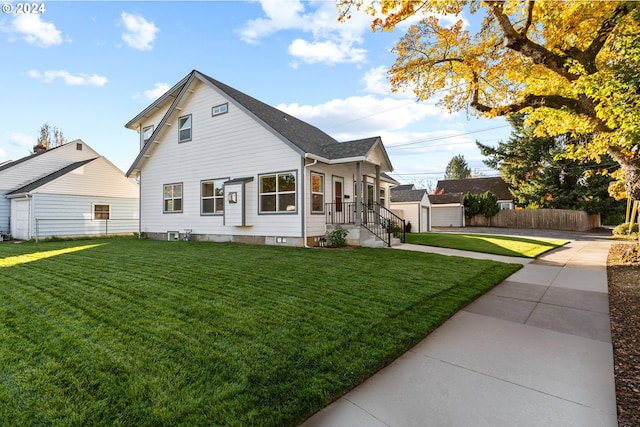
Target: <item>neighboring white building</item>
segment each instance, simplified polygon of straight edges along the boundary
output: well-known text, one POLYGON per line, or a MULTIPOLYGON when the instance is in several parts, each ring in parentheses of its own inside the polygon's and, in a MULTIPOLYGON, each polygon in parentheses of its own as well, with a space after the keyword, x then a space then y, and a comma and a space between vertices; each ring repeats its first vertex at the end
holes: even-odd
POLYGON ((10 231, 13 238, 22 240, 54 236, 58 237, 131 233, 137 231, 139 206, 138 185, 126 178, 119 169, 79 139, 55 148, 3 165, 0 169, 0 180, 1 186, 0 209, 5 217, 3 228, 10 231))
POLYGON ((413 186, 401 186, 391 189, 391 206, 392 210, 402 213, 402 217, 408 222, 411 222, 411 232, 427 232, 431 231, 431 204, 426 189, 417 189, 413 186))
POLYGON ((448 193, 436 195, 432 194, 428 196, 431 204, 431 209, 432 227, 465 227, 464 198, 464 193, 448 193))
POLYGON ((179 233, 190 231, 192 239, 294 245, 316 245, 326 233, 328 224, 354 224, 355 235, 362 227, 385 222, 370 215, 387 215, 390 182, 380 176, 393 169, 381 139, 377 137, 340 143, 319 129, 194 70, 152 104, 126 124, 127 128, 138 131, 140 136, 140 152, 127 173, 127 177, 137 177, 140 183, 140 231, 154 239, 172 239, 179 233))

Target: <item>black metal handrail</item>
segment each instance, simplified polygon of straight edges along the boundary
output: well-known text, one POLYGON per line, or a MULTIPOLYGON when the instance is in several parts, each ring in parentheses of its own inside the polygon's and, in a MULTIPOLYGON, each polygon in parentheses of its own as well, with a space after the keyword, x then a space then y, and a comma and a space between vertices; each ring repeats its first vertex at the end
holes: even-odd
MULTIPOLYGON (((404 244, 406 240, 405 220, 378 203, 369 204, 365 203, 361 203, 362 211, 361 225, 367 229, 384 242, 387 246, 391 246, 391 240, 392 236, 399 237, 404 244)), ((355 224, 357 216, 355 202, 346 202, 342 203, 327 203, 325 212, 326 224, 355 224)))
POLYGON ((394 213, 385 207, 377 203, 370 205, 363 203, 363 221, 362 225, 383 241, 387 246, 391 247, 391 241, 392 237, 400 238, 401 242, 405 242, 406 238, 405 227, 406 227, 405 220, 394 213))

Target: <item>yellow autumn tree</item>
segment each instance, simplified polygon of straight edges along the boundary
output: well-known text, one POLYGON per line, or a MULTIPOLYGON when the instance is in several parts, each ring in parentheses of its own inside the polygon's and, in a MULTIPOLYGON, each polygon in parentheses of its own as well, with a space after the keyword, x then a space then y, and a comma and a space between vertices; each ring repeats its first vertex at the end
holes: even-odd
POLYGON ((336 0, 343 21, 356 9, 362 9, 373 16, 372 30, 389 30, 410 17, 420 18, 401 38, 393 50, 397 59, 388 72, 393 91, 412 90, 420 101, 440 95, 440 103, 450 111, 468 110, 485 117, 508 116, 514 113, 526 113, 528 126, 535 126, 535 135, 544 136, 592 134, 594 138, 582 138, 589 143, 567 147, 569 157, 597 159, 606 152, 620 164, 627 194, 640 201, 640 32, 640 4, 633 2, 569 0, 490 1, 466 0, 336 0), (465 17, 478 16, 480 24, 474 32, 465 17))

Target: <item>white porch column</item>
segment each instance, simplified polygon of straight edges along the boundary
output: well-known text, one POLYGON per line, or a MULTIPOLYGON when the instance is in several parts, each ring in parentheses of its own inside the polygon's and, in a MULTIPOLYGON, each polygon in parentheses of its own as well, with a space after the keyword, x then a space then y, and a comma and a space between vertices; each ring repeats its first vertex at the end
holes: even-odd
POLYGON ((355 191, 356 191, 355 198, 356 207, 355 212, 356 214, 355 223, 357 226, 361 226, 362 214, 362 167, 361 162, 356 162, 356 171, 355 178, 356 182, 355 191))

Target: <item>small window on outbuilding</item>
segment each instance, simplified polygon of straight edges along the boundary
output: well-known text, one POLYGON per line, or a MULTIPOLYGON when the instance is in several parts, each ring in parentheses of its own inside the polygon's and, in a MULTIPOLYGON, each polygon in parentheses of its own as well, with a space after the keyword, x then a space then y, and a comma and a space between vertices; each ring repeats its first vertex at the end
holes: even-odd
POLYGON ((110 220, 110 205, 108 204, 99 204, 95 203, 97 204, 93 204, 93 220, 110 220))
POLYGON ((76 146, 76 150, 81 151, 83 150, 82 144, 81 143, 77 143, 76 146))

